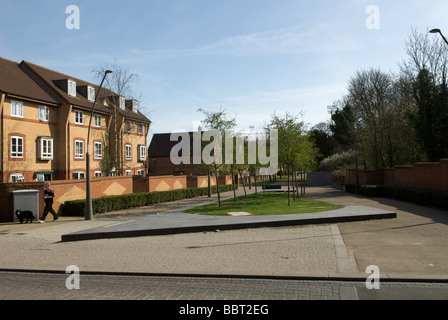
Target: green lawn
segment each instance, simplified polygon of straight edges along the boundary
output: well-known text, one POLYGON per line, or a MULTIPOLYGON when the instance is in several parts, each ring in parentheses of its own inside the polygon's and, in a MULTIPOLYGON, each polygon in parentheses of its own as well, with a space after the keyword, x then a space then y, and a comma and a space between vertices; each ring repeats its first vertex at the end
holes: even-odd
POLYGON ((287 193, 283 193, 269 192, 264 194, 260 191, 257 195, 251 194, 246 197, 240 196, 235 203, 233 199, 222 201, 222 207, 219 207, 217 203, 207 205, 193 208, 186 210, 187 213, 206 215, 222 215, 227 216, 231 212, 246 212, 255 215, 273 215, 296 214, 330 211, 342 208, 342 206, 334 205, 325 202, 304 198, 297 198, 294 202, 291 195, 291 205, 289 208, 288 204, 287 193))

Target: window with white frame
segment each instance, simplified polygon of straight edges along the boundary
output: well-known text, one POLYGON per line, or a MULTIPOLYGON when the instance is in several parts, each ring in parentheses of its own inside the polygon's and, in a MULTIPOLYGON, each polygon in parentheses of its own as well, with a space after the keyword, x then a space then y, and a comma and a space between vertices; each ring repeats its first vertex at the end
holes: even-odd
POLYGON ((85 172, 74 172, 72 176, 73 178, 73 179, 77 180, 81 179, 85 179, 86 175, 85 172))
POLYGON ((24 178, 23 174, 19 173, 14 173, 16 174, 11 174, 10 179, 11 182, 14 183, 24 182, 24 178))
POLYGON ((94 145, 94 158, 97 159, 102 159, 102 143, 100 142, 95 142, 94 145))
POLYGON ((24 115, 23 110, 23 102, 19 101, 12 100, 11 103, 11 115, 12 117, 16 117, 23 118, 24 115))
POLYGON ((137 175, 143 176, 144 178, 145 174, 145 170, 143 169, 139 169, 141 170, 137 170, 137 175))
POLYGON ((99 115, 95 114, 94 117, 94 127, 101 128, 102 124, 102 119, 101 115, 99 115))
POLYGON ((42 160, 52 160, 53 158, 53 148, 54 142, 53 144, 53 139, 49 138, 40 138, 39 141, 39 158, 42 160))
POLYGON ((75 143, 75 159, 84 159, 84 141, 78 140, 76 140, 75 143))
POLYGON ((146 146, 143 145, 139 145, 138 147, 139 161, 145 161, 147 159, 147 155, 146 146))
POLYGON ((100 171, 95 171, 94 176, 97 177, 102 177, 102 172, 100 171))
POLYGON ((11 158, 23 158, 24 156, 24 138, 22 137, 16 136, 12 136, 11 139, 11 155, 10 153, 11 158))
POLYGON ((132 160, 132 146, 128 144, 126 144, 125 148, 125 152, 126 160, 132 160))
POLYGON ((95 100, 95 88, 94 88, 90 86, 88 86, 88 90, 87 95, 88 93, 88 99, 90 102, 94 102, 95 100))
POLYGON ((131 176, 132 175, 132 171, 130 170, 126 170, 125 173, 126 176, 131 176))
POLYGON ((36 180, 34 180, 38 182, 53 181, 53 173, 36 173, 36 180))
POLYGON ((75 124, 79 124, 83 125, 84 123, 83 116, 83 112, 81 111, 75 110, 75 124))
POLYGON ((72 97, 76 97, 76 82, 72 80, 68 80, 68 95, 72 97))
POLYGON ((42 121, 48 122, 49 120, 49 107, 40 105, 39 108, 39 120, 42 121))

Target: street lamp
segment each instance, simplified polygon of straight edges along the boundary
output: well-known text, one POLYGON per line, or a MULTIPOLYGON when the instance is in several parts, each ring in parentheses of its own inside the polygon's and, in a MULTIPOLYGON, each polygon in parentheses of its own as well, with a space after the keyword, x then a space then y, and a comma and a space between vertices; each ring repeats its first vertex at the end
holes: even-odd
POLYGON ((85 220, 92 220, 93 218, 92 200, 91 191, 91 186, 90 163, 90 155, 89 150, 90 132, 92 120, 93 117, 97 99, 106 77, 109 74, 114 72, 110 70, 106 70, 103 78, 97 93, 94 100, 90 119, 89 123, 87 141, 86 166, 86 204, 85 208, 86 212, 85 220))
POLYGON ((442 33, 440 29, 433 29, 429 31, 430 33, 434 34, 439 33, 447 45, 448 45, 448 41, 442 33))

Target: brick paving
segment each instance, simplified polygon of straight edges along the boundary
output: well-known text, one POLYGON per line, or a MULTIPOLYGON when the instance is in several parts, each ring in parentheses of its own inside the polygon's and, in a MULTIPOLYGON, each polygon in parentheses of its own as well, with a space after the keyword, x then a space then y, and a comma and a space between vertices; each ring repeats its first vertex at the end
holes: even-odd
POLYGON ((70 274, 15 272, 0 272, 0 281, 1 285, 0 300, 40 300, 44 297, 49 300, 201 300, 330 300, 381 299, 444 299, 448 299, 448 283, 387 282, 381 284, 381 290, 367 290, 364 282, 356 281, 335 281, 279 279, 233 278, 195 277, 181 277, 122 275, 102 275, 80 274, 79 289, 69 290, 66 286, 66 281, 70 274))
MULTIPOLYGON (((45 229, 39 229, 22 234, 12 234, 1 236, 0 247, 2 254, 0 261, 0 268, 7 269, 51 270, 64 271, 68 265, 77 265, 83 271, 128 272, 200 274, 278 275, 283 274, 296 275, 304 273, 330 273, 338 271, 338 263, 333 239, 335 230, 331 225, 324 225, 301 227, 271 228, 240 230, 132 238, 95 240, 78 242, 59 242, 59 235, 68 229, 63 226, 56 225, 45 229)), ((67 227, 74 228, 75 224, 68 224, 67 227)))

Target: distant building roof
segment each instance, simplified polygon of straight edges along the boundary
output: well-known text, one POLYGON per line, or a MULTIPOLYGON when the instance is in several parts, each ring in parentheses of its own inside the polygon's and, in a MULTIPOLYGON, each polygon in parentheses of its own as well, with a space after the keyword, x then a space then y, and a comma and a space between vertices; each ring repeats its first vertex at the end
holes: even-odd
MULTIPOLYGON (((175 141, 171 141, 171 133, 158 133, 153 135, 148 151, 148 157, 170 157, 171 152, 172 148, 178 144, 181 140, 175 141)), ((187 132, 190 136, 190 152, 193 153, 193 132, 187 132)))

